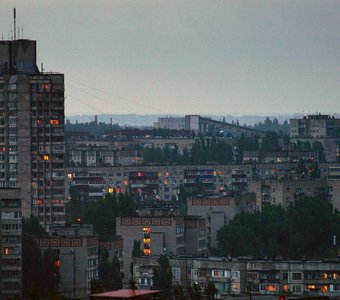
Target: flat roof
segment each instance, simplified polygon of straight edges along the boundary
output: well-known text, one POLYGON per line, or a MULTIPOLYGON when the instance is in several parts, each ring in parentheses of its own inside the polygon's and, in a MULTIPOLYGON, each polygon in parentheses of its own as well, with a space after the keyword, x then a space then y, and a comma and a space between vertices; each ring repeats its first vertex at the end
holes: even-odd
POLYGON ((121 290, 110 291, 97 294, 92 294, 91 297, 103 298, 107 298, 120 299, 118 298, 127 299, 131 299, 148 295, 156 294, 160 293, 160 290, 148 290, 128 289, 119 289, 121 290))

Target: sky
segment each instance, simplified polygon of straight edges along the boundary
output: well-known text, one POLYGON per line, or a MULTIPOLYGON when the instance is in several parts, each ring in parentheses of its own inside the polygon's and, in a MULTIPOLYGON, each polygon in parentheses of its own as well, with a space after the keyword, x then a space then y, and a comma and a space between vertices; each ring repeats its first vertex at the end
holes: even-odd
POLYGON ((331 114, 340 111, 340 0, 312 0, 223 0, 170 0, 166 1, 146 0, 0 0, 0 38, 10 39, 13 26, 13 6, 17 12, 17 26, 26 39, 37 40, 37 62, 39 67, 43 64, 45 71, 65 73, 65 115, 100 114, 195 114, 269 115, 298 113, 305 114, 317 112, 331 114))

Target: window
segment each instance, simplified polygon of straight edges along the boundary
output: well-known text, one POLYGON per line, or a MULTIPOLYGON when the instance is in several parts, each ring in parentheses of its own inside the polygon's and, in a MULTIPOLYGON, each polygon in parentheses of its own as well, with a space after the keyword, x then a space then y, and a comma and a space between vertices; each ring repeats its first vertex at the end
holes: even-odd
POLYGON ((292 279, 295 280, 301 280, 302 278, 302 273, 298 272, 300 273, 293 273, 292 275, 292 279))

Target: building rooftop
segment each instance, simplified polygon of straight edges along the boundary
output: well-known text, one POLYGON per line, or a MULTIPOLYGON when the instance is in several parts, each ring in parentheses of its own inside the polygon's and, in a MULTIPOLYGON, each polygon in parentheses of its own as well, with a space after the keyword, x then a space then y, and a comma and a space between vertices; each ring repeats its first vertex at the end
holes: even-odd
POLYGON ((93 294, 91 295, 91 299, 103 298, 106 299, 141 299, 145 297, 150 295, 159 294, 161 290, 147 290, 127 289, 120 289, 120 290, 105 292, 97 294, 93 294))

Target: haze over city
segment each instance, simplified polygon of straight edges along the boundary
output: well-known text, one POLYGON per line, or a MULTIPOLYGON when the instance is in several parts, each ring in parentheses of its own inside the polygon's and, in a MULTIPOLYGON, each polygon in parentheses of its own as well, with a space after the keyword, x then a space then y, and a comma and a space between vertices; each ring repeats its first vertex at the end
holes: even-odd
POLYGON ((331 113, 339 111, 340 77, 340 1, 199 1, 195 0, 179 1, 81 1, 1 0, 0 8, 0 24, 2 39, 10 39, 12 34, 12 10, 15 4, 17 11, 17 25, 24 38, 37 40, 39 49, 37 58, 38 66, 43 62, 45 71, 53 70, 65 73, 66 115, 95 114, 107 113, 118 114, 130 113, 141 114, 256 114, 313 113, 318 112, 331 113))

